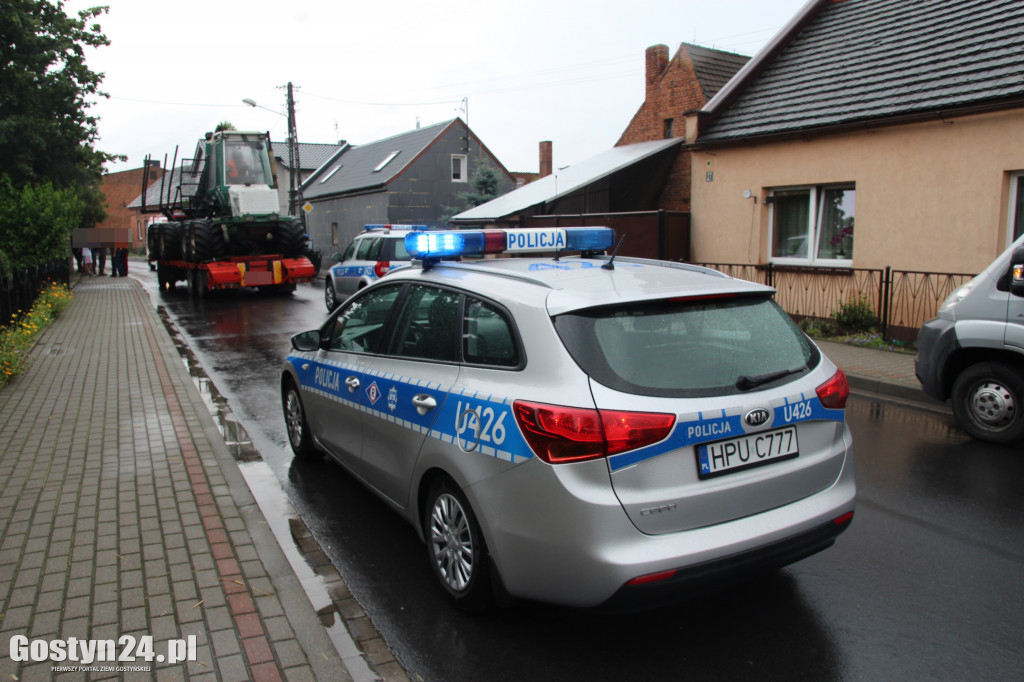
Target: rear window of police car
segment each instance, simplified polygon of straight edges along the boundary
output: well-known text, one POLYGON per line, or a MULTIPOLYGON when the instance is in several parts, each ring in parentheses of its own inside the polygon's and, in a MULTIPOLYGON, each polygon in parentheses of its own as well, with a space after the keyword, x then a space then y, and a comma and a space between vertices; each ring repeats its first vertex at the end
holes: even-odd
POLYGON ((580 367, 601 384, 626 393, 666 397, 694 397, 734 394, 789 382, 817 366, 820 356, 816 348, 780 307, 766 297, 697 298, 647 302, 577 311, 555 317, 555 326, 563 343, 580 367))

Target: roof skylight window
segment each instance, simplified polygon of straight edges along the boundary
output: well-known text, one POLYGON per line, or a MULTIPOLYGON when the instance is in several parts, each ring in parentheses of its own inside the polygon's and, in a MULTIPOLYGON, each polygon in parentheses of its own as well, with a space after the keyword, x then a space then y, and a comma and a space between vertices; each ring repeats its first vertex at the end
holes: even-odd
POLYGON ((341 169, 343 164, 339 163, 333 167, 325 177, 321 179, 320 183, 322 184, 326 182, 337 172, 341 169))
POLYGON ((400 150, 397 150, 390 153, 379 165, 374 168, 373 172, 379 172, 391 161, 400 153, 400 150))

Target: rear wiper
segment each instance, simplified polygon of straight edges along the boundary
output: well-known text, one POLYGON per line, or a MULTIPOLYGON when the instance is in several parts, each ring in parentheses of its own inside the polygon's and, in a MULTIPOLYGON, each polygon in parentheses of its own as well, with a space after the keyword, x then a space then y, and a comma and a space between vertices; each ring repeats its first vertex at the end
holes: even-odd
POLYGON ((777 371, 760 375, 752 376, 743 375, 738 378, 735 385, 736 388, 742 391, 746 391, 762 385, 790 375, 802 372, 806 369, 806 365, 796 368, 777 371))

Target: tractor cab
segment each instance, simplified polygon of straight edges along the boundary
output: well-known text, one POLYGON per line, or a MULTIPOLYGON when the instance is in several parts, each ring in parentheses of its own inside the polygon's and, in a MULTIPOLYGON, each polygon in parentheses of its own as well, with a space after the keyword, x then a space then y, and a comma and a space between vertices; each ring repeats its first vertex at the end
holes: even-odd
POLYGON ((274 219, 279 211, 279 200, 273 163, 271 159, 269 137, 267 133, 234 131, 218 131, 207 135, 198 145, 193 169, 201 174, 197 195, 201 196, 204 203, 213 207, 213 214, 224 220, 274 219))

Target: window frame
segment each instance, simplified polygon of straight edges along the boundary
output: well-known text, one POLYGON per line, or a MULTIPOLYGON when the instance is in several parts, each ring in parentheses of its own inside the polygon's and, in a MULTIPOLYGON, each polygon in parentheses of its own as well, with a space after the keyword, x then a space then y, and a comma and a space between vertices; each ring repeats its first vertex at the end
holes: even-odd
POLYGON ((852 252, 850 258, 822 258, 818 256, 822 233, 821 226, 823 213, 825 209, 823 198, 827 190, 852 190, 856 195, 856 182, 844 182, 817 185, 800 185, 773 187, 768 190, 769 203, 772 207, 769 213, 769 224, 767 250, 769 262, 778 265, 808 267, 849 269, 853 267, 852 252), (808 221, 805 233, 807 240, 807 253, 805 257, 775 256, 776 207, 775 198, 777 193, 807 191, 809 196, 808 221))
POLYGON ((1021 235, 1024 234, 1024 170, 1010 172, 1010 181, 1009 194, 1007 202, 1008 210, 1005 248, 1009 248, 1020 235, 1015 233, 1015 226, 1019 218, 1021 225, 1021 235))
MULTIPOLYGON (((321 348, 328 352, 350 353, 413 362, 444 364, 455 364, 466 368, 502 371, 522 371, 526 365, 526 352, 515 318, 509 309, 494 299, 453 287, 415 280, 408 280, 370 287, 362 290, 339 307, 320 328, 321 348), (451 339, 457 346, 455 360, 439 360, 392 352, 394 337, 398 333, 409 298, 416 286, 447 292, 458 296, 455 330, 456 338, 451 339), (507 325, 514 348, 516 363, 501 364, 468 359, 465 340, 467 311, 472 300, 490 307, 507 325), (398 288, 398 292, 380 329, 379 336, 373 348, 358 350, 331 347, 335 336, 334 331, 341 317, 347 317, 347 311, 360 300, 384 289, 398 288)), ((337 333, 341 335, 345 332, 341 328, 337 333)))
POLYGON ((403 304, 407 289, 404 283, 393 283, 370 289, 364 289, 346 301, 330 316, 320 329, 322 350, 329 353, 345 353, 378 356, 390 337, 394 322, 396 308, 403 304), (357 349, 335 347, 335 343, 343 337, 352 309, 358 305, 365 305, 364 298, 378 296, 388 296, 392 290, 396 291, 394 299, 379 329, 378 334, 372 347, 357 349), (345 318, 344 322, 339 324, 340 318, 345 318))
POLYGON ((451 160, 450 171, 451 181, 457 183, 468 183, 468 155, 464 154, 451 154, 451 160), (461 162, 461 177, 456 178, 456 172, 455 163, 457 159, 461 162))

